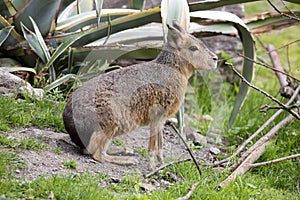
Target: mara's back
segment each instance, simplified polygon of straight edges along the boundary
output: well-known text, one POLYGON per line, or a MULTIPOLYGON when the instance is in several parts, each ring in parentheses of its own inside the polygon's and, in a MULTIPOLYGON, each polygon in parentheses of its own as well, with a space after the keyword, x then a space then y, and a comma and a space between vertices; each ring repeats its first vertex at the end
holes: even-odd
POLYGON ((88 81, 75 91, 69 99, 67 104, 73 113, 66 113, 70 109, 65 109, 64 115, 65 127, 70 135, 78 135, 78 132, 85 135, 86 141, 83 145, 75 139, 75 143, 82 147, 87 145, 91 134, 96 130, 117 129, 115 134, 122 134, 134 130, 140 126, 149 125, 150 121, 149 113, 154 105, 159 105, 165 108, 165 112, 166 118, 176 112, 184 96, 185 88, 187 84, 187 78, 181 75, 179 71, 175 70, 168 66, 153 61, 151 62, 135 65, 106 73, 99 76, 88 81), (68 125, 68 121, 74 121, 73 126, 77 126, 70 128, 68 125))

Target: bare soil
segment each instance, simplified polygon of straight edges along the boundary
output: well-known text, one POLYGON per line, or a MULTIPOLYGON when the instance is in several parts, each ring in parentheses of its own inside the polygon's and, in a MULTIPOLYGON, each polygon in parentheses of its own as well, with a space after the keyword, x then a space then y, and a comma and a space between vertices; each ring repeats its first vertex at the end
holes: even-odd
MULTIPOLYGON (((89 155, 83 155, 78 147, 72 143, 68 135, 69 134, 55 132, 50 130, 42 130, 31 127, 13 131, 9 133, 9 137, 14 139, 29 138, 35 138, 35 140, 47 144, 48 148, 44 150, 30 150, 18 149, 17 151, 20 157, 27 163, 26 167, 21 169, 16 172, 17 177, 26 180, 31 180, 40 176, 48 177, 54 175, 84 174, 85 173, 94 174, 99 173, 106 174, 113 178, 120 179, 127 174, 136 174, 145 175, 149 173, 147 162, 147 159, 144 153, 147 152, 149 132, 149 127, 143 127, 129 134, 119 136, 115 138, 118 142, 112 143, 115 147, 117 143, 125 144, 131 155, 138 158, 139 162, 137 165, 128 166, 124 166, 108 163, 101 163, 94 160, 89 155), (70 169, 64 166, 64 163, 71 160, 75 161, 77 165, 76 169, 70 169)), ((179 139, 178 135, 171 130, 170 127, 165 127, 164 134, 164 155, 166 163, 176 160, 190 157, 182 142, 179 139)), ((196 157, 196 158, 207 163, 209 163, 215 160, 215 156, 211 149, 214 148, 218 148, 209 138, 206 144, 200 148, 193 151, 196 157)))

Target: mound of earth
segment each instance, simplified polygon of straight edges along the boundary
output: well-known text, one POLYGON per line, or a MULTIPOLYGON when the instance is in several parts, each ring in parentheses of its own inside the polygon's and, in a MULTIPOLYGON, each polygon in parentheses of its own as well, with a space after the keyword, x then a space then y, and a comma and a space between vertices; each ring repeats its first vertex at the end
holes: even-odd
MULTIPOLYGON (((126 174, 136 174, 145 175, 149 173, 146 155, 148 147, 149 129, 148 127, 143 127, 129 134, 122 135, 115 138, 115 142, 113 142, 112 146, 120 145, 126 147, 128 153, 138 158, 139 162, 137 165, 128 166, 124 166, 108 163, 101 163, 94 160, 89 156, 82 154, 80 149, 76 145, 72 143, 68 134, 55 132, 50 130, 42 130, 34 128, 27 128, 10 132, 8 136, 14 139, 33 138, 37 141, 47 144, 48 148, 44 150, 18 149, 18 153, 21 158, 26 161, 27 165, 16 172, 17 177, 27 180, 31 180, 39 176, 48 177, 54 175, 82 174, 86 173, 93 174, 99 173, 106 174, 113 178, 120 179, 126 174), (76 169, 71 169, 63 166, 66 161, 75 161, 77 166, 76 169)), ((190 157, 182 142, 179 139, 178 135, 172 131, 170 127, 165 127, 164 134, 164 141, 163 145, 165 161, 167 163, 176 160, 190 157)), ((193 150, 197 159, 209 163, 213 162, 215 159, 215 154, 220 153, 214 151, 219 149, 209 138, 203 137, 207 141, 199 148, 193 150)))

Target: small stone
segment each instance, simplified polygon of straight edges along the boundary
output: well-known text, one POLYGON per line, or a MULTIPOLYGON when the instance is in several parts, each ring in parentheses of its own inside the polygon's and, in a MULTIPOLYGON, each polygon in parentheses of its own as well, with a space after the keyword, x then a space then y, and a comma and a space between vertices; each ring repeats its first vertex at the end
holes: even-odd
POLYGON ((6 197, 3 193, 0 197, 0 200, 5 200, 6 198, 6 197))
POLYGON ((16 168, 15 173, 20 174, 21 171, 18 169, 17 170, 16 168))
POLYGON ((162 186, 165 187, 171 187, 169 186, 174 185, 168 181, 167 181, 163 179, 161 180, 160 181, 162 186))
POLYGON ((197 130, 194 130, 190 129, 193 130, 188 133, 187 131, 187 139, 191 140, 192 141, 194 145, 198 145, 203 144, 201 145, 206 146, 207 144, 207 138, 199 133, 198 134, 197 130))
POLYGON ((49 200, 53 200, 55 197, 53 191, 51 191, 48 197, 49 200))
POLYGON ((141 183, 140 187, 141 186, 145 191, 150 191, 150 192, 155 190, 156 189, 152 184, 146 183, 141 183))
POLYGON ((209 115, 203 115, 199 117, 198 120, 199 122, 208 121, 214 121, 214 118, 209 115))
POLYGON ((57 148, 58 147, 57 143, 55 139, 51 139, 48 144, 49 146, 49 147, 53 148, 57 148))
POLYGON ((209 150, 212 154, 217 155, 221 153, 221 152, 218 148, 214 147, 211 147, 209 150))
POLYGON ((89 159, 88 162, 95 164, 98 162, 92 159, 89 159))
POLYGON ((167 125, 171 124, 174 124, 176 127, 178 125, 178 121, 177 118, 170 118, 166 120, 165 124, 169 124, 167 125))
POLYGON ((43 134, 41 130, 37 129, 33 129, 32 132, 33 130, 34 137, 41 137, 43 134))

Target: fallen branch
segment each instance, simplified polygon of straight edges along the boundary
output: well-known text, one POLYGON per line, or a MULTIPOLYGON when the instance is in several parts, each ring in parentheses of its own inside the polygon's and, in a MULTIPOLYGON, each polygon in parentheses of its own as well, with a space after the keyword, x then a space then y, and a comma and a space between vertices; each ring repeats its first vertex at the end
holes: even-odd
POLYGON ((196 188, 198 186, 199 182, 198 182, 194 184, 193 184, 186 195, 182 197, 177 198, 176 200, 188 200, 189 199, 196 188))
MULTIPOLYGON (((294 94, 294 90, 296 89, 296 85, 293 83, 288 81, 287 77, 283 74, 278 71, 284 71, 284 70, 281 64, 278 53, 277 54, 276 48, 272 45, 268 45, 267 50, 269 54, 271 60, 273 64, 273 68, 277 70, 274 70, 277 77, 281 86, 280 91, 281 96, 288 98, 294 94)), ((300 100, 300 95, 298 95, 296 99, 298 100, 296 101, 300 100)))
POLYGON ((258 163, 250 164, 250 168, 258 167, 263 166, 270 164, 272 164, 280 162, 291 159, 294 159, 300 157, 300 154, 293 154, 295 155, 288 156, 281 158, 276 159, 264 162, 258 163))
MULTIPOLYGON (((275 50, 275 48, 272 44, 268 45, 267 49, 269 53, 270 58, 273 64, 273 67, 278 70, 283 71, 284 71, 284 70, 282 66, 280 61, 279 56, 275 50)), ((280 83, 281 87, 287 86, 288 84, 287 78, 283 74, 278 72, 279 71, 275 71, 275 73, 280 83)))
MULTIPOLYGON (((283 126, 287 124, 294 118, 291 117, 287 119, 290 120, 290 121, 284 121, 288 118, 286 118, 276 125, 266 134, 261 138, 253 145, 248 149, 242 155, 239 159, 238 161, 238 165, 239 165, 245 161, 251 154, 254 151, 261 145, 274 138, 277 131, 283 126)), ((236 167, 233 166, 229 169, 232 170, 236 167)))
MULTIPOLYGON (((260 128, 245 141, 242 143, 236 151, 235 153, 234 153, 229 157, 220 161, 214 163, 213 165, 214 167, 230 161, 230 159, 232 159, 234 158, 242 152, 248 144, 264 130, 268 125, 280 115, 283 111, 284 110, 280 109, 265 122, 260 128)), ((290 104, 299 96, 300 86, 298 86, 294 92, 294 93, 290 99, 285 105, 285 106, 289 107, 290 104)))
POLYGON ((234 153, 229 157, 220 161, 214 163, 214 167, 230 161, 232 159, 233 159, 243 151, 248 144, 264 130, 272 121, 276 119, 276 117, 280 115, 283 111, 284 110, 280 109, 265 122, 260 128, 245 141, 242 143, 236 151, 235 153, 234 153))
POLYGON ((218 185, 222 187, 227 184, 234 180, 237 175, 241 175, 246 173, 251 167, 251 163, 252 164, 264 153, 266 148, 270 142, 274 140, 276 133, 283 127, 292 121, 295 118, 291 115, 290 115, 284 119, 271 129, 266 135, 261 138, 250 148, 243 154, 239 160, 240 165, 234 170, 234 172, 218 185), (246 155, 248 156, 243 156, 246 155))
POLYGON ((186 159, 176 160, 172 162, 167 163, 159 167, 155 170, 146 175, 145 174, 145 178, 148 178, 156 174, 160 171, 163 170, 163 169, 175 164, 182 163, 182 162, 191 161, 191 158, 184 158, 186 159))

